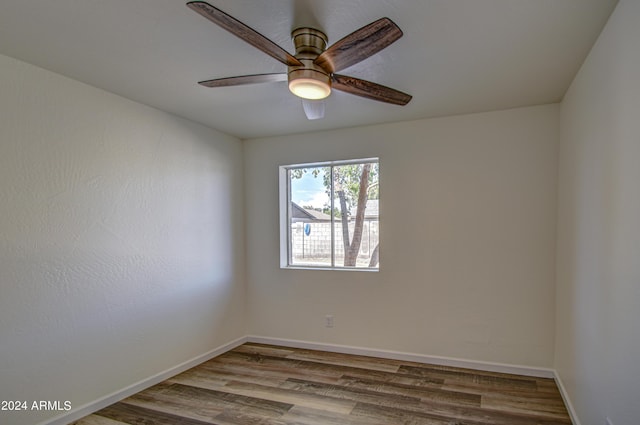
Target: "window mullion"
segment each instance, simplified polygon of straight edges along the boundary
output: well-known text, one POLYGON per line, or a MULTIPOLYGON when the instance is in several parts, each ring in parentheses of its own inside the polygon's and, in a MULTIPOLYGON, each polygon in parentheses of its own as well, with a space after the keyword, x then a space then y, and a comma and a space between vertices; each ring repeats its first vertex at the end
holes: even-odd
POLYGON ((330 202, 331 226, 331 268, 335 267, 335 224, 334 201, 334 166, 330 166, 330 202))
POLYGON ((287 169, 287 230, 288 234, 287 239, 288 249, 287 247, 288 257, 288 264, 292 266, 293 260, 293 256, 292 233, 291 229, 292 227, 292 202, 291 173, 291 169, 287 169))

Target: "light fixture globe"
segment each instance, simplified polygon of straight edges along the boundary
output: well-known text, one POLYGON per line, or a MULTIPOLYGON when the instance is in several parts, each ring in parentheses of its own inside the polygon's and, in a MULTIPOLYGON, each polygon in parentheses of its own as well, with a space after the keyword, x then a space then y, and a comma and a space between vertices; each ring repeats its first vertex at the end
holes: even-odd
POLYGON ((330 77, 325 73, 310 69, 301 68, 299 69, 295 69, 289 72, 289 90, 295 95, 304 99, 316 100, 323 99, 329 96, 331 92, 330 77))

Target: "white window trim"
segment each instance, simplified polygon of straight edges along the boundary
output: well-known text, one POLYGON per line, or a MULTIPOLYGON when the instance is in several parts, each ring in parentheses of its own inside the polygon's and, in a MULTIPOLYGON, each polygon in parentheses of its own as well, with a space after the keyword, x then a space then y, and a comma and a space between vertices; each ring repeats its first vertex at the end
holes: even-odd
MULTIPOLYGON (((331 240, 332 246, 332 266, 311 266, 291 265, 291 257, 290 218, 291 210, 289 206, 290 194, 291 189, 288 174, 288 170, 299 168, 326 167, 373 162, 380 163, 380 159, 376 157, 345 160, 328 161, 312 163, 304 163, 279 166, 279 215, 280 251, 280 268, 292 270, 320 270, 374 272, 379 272, 379 268, 335 266, 333 258, 333 254, 335 250, 335 238, 333 234, 334 230, 332 225, 332 236, 331 240)), ((333 188, 332 186, 331 201, 331 212, 334 209, 333 188)))

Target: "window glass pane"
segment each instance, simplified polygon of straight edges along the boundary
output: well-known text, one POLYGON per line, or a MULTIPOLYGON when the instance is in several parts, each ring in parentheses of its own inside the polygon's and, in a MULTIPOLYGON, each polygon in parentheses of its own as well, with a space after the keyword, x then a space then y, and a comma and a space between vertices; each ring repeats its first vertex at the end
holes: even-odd
POLYGON ((290 195, 289 214, 290 236, 290 265, 297 266, 321 266, 332 267, 331 250, 332 242, 330 204, 331 183, 330 178, 331 174, 330 167, 310 167, 289 169, 290 195))
POLYGON ((334 250, 335 266, 351 267, 378 268, 379 222, 379 210, 378 205, 379 197, 378 178, 379 170, 378 163, 362 163, 333 166, 334 197, 334 231, 335 237, 334 250))

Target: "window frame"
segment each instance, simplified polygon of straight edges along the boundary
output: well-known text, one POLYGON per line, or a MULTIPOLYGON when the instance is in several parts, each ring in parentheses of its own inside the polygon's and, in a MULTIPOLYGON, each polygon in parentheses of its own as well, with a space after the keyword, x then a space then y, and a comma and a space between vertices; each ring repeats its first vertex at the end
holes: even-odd
MULTIPOLYGON (((279 166, 279 219, 280 241, 280 269, 303 270, 322 270, 345 271, 379 272, 380 266, 374 267, 341 266, 335 264, 335 227, 334 223, 335 217, 331 213, 331 265, 326 266, 318 265, 298 265, 292 264, 292 257, 293 253, 291 231, 292 208, 291 195, 291 180, 289 176, 289 171, 294 169, 330 167, 333 175, 333 168, 339 166, 357 164, 378 163, 378 173, 380 173, 380 157, 369 157, 356 159, 327 161, 307 163, 301 163, 279 166)), ((334 212, 334 206, 335 197, 333 181, 333 176, 330 192, 330 210, 334 212)), ((381 218, 378 214, 378 227, 381 218)))

